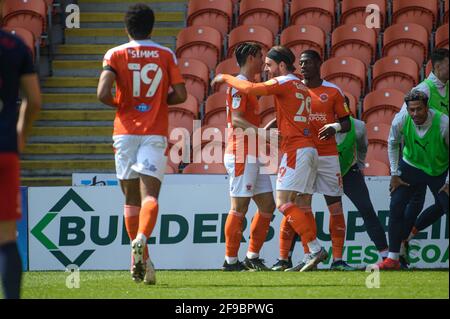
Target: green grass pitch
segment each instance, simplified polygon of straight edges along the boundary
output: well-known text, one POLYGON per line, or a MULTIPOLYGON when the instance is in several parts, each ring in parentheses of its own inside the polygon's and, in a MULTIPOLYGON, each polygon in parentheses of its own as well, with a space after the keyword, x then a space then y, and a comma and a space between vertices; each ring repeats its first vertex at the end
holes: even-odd
POLYGON ((66 288, 66 278, 69 273, 59 272, 28 272, 23 275, 22 298, 99 298, 103 299, 116 298, 126 298, 203 299, 264 298, 276 299, 295 298, 439 298, 449 298, 449 269, 428 271, 421 270, 390 272, 380 272, 380 288, 368 289, 365 284, 368 273, 362 271, 348 272, 319 271, 304 273, 259 272, 227 273, 219 271, 157 271, 157 285, 149 286, 134 283, 131 279, 128 271, 80 271, 80 287, 71 289, 66 288))

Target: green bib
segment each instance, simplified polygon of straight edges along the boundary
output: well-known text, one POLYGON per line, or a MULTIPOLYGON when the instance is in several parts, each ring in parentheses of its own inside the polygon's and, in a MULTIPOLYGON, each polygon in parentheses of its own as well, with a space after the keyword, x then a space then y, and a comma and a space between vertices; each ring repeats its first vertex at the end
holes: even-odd
POLYGON ((431 80, 427 79, 423 81, 427 84, 430 94, 428 101, 428 105, 430 108, 440 112, 444 114, 449 115, 449 84, 447 81, 446 88, 446 94, 445 96, 441 96, 438 89, 437 89, 435 85, 431 80))
POLYGON ((337 145, 337 147, 339 154, 339 158, 341 173, 342 176, 345 176, 353 165, 356 157, 356 135, 354 121, 352 117, 350 117, 351 127, 350 131, 346 133, 346 135, 343 141, 337 145))
POLYGON ((443 174, 448 168, 449 159, 448 154, 448 147, 440 132, 440 125, 442 113, 436 112, 432 120, 432 125, 423 137, 422 139, 417 135, 414 123, 411 117, 409 115, 403 128, 404 140, 403 156, 407 161, 427 174, 431 176, 438 176, 443 174))

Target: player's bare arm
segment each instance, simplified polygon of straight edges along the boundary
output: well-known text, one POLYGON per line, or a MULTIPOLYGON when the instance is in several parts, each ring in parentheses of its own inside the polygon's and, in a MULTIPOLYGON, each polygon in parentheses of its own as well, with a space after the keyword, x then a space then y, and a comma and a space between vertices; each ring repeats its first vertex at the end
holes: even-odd
POLYGON ((345 116, 347 117, 339 118, 339 122, 324 125, 319 131, 319 138, 320 140, 324 140, 328 139, 332 137, 338 132, 345 133, 349 131, 351 127, 351 124, 349 116, 345 116))
POLYGON ((167 100, 168 105, 173 105, 180 104, 186 101, 187 97, 187 91, 184 83, 179 83, 181 84, 176 84, 172 86, 173 90, 173 92, 172 92, 168 95, 167 100))
POLYGON ((41 107, 42 101, 40 93, 39 83, 37 74, 29 74, 21 76, 20 83, 21 89, 24 95, 23 98, 18 122, 17 126, 19 149, 20 153, 25 148, 26 139, 29 135, 31 131, 34 121, 37 117, 39 111, 41 107))
POLYGON ((117 107, 117 105, 112 94, 112 91, 113 85, 116 79, 116 74, 113 72, 109 70, 104 70, 101 74, 97 90, 97 98, 104 104, 113 107, 117 107))

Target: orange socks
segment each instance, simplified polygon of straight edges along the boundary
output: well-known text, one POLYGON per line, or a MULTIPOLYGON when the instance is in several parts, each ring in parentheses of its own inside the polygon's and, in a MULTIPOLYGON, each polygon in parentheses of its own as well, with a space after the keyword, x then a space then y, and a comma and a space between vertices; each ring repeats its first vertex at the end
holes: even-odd
POLYGON ((263 213, 258 211, 255 215, 251 224, 250 233, 249 249, 248 250, 249 252, 259 254, 259 252, 266 239, 272 217, 272 213, 263 213))
POLYGON ((280 259, 287 260, 289 259, 289 254, 292 244, 292 242, 295 236, 295 231, 287 221, 287 217, 283 217, 280 225, 279 244, 280 255, 280 259))
MULTIPOLYGON (((141 208, 141 207, 134 206, 130 205, 124 205, 124 210, 125 224, 128 236, 129 236, 130 241, 133 241, 136 237, 138 232, 139 224, 139 215, 141 208)), ((148 255, 148 246, 145 246, 144 257, 144 259, 147 259, 148 255)))
MULTIPOLYGON (((303 208, 308 219, 310 224, 313 226, 313 230, 316 234, 317 232, 317 227, 315 219, 311 209, 311 207, 303 207, 303 208)), ((302 244, 304 249, 304 253, 307 254, 311 253, 310 252, 310 250, 307 244, 308 242, 305 241, 303 236, 302 238, 301 236, 302 244)))
POLYGON ((328 206, 330 213, 330 220, 329 229, 331 237, 332 243, 332 249, 333 259, 342 259, 345 239, 346 231, 345 219, 343 213, 342 202, 338 202, 328 206))
POLYGON ((138 231, 139 225, 139 214, 141 207, 134 206, 128 205, 124 205, 124 210, 125 224, 128 235, 131 241, 135 239, 138 231))
POLYGON ((242 233, 244 214, 240 213, 236 211, 230 210, 226 220, 225 229, 226 251, 225 255, 228 257, 237 257, 239 248, 242 237, 242 233))
POLYGON ((148 240, 153 230, 157 220, 158 212, 158 202, 156 198, 152 197, 148 197, 143 203, 140 211, 139 218, 139 226, 138 233, 143 233, 148 240))
POLYGON ((293 203, 289 203, 285 204, 279 209, 287 219, 287 221, 294 230, 298 234, 308 243, 309 243, 315 240, 317 231, 316 228, 315 223, 311 223, 311 219, 308 215, 308 212, 312 212, 310 207, 304 207, 300 208, 293 203))

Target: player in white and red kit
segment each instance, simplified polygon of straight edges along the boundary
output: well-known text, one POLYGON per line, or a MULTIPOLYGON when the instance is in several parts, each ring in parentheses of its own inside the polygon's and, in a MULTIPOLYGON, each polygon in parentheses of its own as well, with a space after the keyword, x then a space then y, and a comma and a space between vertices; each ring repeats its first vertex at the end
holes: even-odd
POLYGON ((150 38, 154 23, 154 13, 146 4, 131 5, 125 17, 125 22, 130 42, 111 49, 105 55, 97 94, 100 101, 117 109, 114 124, 113 136, 117 176, 125 197, 124 215, 127 231, 132 243, 132 278, 137 282, 143 281, 148 284, 156 283, 154 268, 147 251, 147 241, 153 230, 158 216, 158 197, 167 163, 168 105, 183 103, 187 96, 183 78, 177 65, 177 59, 171 50, 154 42, 150 38), (114 81, 116 85, 116 95, 114 98, 111 92, 114 81), (174 91, 169 94, 170 86, 174 91))

